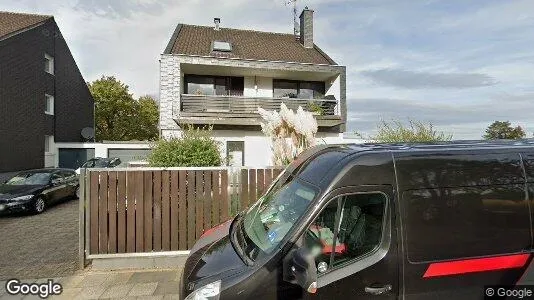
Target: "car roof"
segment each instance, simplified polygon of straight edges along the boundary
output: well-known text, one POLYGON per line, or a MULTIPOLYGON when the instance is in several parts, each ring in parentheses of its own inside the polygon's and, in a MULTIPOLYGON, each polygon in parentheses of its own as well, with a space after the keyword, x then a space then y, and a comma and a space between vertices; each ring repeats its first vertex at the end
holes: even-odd
POLYGON ((61 168, 42 168, 40 169, 34 169, 26 170, 18 172, 18 174, 29 173, 51 173, 59 171, 67 171, 74 172, 74 170, 73 169, 61 168))

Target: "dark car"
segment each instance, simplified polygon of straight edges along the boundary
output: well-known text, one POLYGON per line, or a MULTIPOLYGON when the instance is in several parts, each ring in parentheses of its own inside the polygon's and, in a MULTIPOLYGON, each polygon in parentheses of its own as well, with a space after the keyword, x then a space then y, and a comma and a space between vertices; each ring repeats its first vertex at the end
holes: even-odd
POLYGON ((81 169, 94 168, 113 168, 118 166, 122 163, 120 159, 120 158, 115 157, 111 158, 102 158, 98 157, 89 160, 84 163, 81 167, 76 170, 76 173, 79 174, 81 169))
POLYGON ((53 168, 49 169, 39 169, 20 172, 0 185, 0 214, 14 212, 26 212, 41 213, 49 206, 69 197, 75 197, 79 186, 78 177, 74 170, 53 168))
POLYGON ((487 142, 477 141, 423 145, 336 145, 313 148, 300 155, 278 178, 254 205, 231 220, 205 232, 192 248, 185 264, 181 282, 181 299, 418 299, 482 299, 487 292, 505 296, 505 287, 534 281, 533 209, 534 181, 534 141, 487 142), (495 290, 485 288, 494 285, 495 290))

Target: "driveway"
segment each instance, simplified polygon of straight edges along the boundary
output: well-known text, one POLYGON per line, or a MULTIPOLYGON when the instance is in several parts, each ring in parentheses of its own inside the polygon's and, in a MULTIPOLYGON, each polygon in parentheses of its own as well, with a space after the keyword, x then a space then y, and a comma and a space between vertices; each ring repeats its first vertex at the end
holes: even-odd
POLYGON ((66 201, 57 205, 50 207, 43 213, 39 215, 0 216, 0 235, 1 239, 0 254, 0 280, 5 280, 11 278, 48 278, 72 275, 77 270, 78 240, 78 199, 66 201))

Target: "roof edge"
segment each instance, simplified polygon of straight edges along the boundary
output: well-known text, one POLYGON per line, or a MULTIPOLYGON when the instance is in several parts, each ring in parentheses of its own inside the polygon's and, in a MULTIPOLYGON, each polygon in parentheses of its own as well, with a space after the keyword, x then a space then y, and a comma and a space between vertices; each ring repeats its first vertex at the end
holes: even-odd
POLYGON ((27 26, 18 30, 7 34, 3 36, 0 36, 0 41, 2 41, 10 38, 17 35, 33 29, 38 27, 42 25, 51 20, 55 20, 53 16, 48 16, 48 18, 43 20, 43 21, 30 25, 27 26))
POLYGON ((331 65, 339 65, 329 56, 319 47, 315 44, 314 45, 315 50, 319 52, 331 65))
POLYGON ((162 55, 176 56, 195 57, 206 58, 226 60, 251 61, 259 62, 278 63, 296 64, 301 65, 315 66, 332 67, 345 67, 347 66, 336 64, 322 64, 302 62, 284 61, 263 60, 255 59, 238 58, 232 57, 220 57, 214 56, 198 55, 179 53, 163 53, 162 55))
POLYGON ((184 24, 179 23, 176 27, 163 53, 166 54, 171 54, 172 50, 180 32, 183 25, 184 24))

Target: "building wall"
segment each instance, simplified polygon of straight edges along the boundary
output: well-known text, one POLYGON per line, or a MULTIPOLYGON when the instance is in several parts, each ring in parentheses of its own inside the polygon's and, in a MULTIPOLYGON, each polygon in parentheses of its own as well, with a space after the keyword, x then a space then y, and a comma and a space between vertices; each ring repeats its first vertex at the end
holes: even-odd
MULTIPOLYGON (((248 68, 270 70, 300 71, 315 72, 335 72, 339 74, 338 78, 339 84, 334 83, 332 89, 338 88, 339 94, 335 96, 340 101, 339 109, 343 120, 346 124, 346 69, 344 66, 330 65, 318 65, 298 63, 278 62, 261 61, 208 57, 162 54, 160 62, 160 129, 162 133, 174 130, 180 130, 173 119, 172 109, 179 109, 181 89, 181 70, 180 65, 184 63, 192 64, 248 68)), ((258 81, 259 93, 264 93, 267 97, 272 96, 272 79, 259 77, 258 81)), ((253 77, 249 77, 245 79, 245 93, 257 93, 254 89, 253 77)), ((345 131, 346 126, 343 126, 340 130, 345 131)))
POLYGON ((0 41, 0 172, 5 172, 35 168, 42 168, 45 164, 45 158, 49 163, 54 153, 44 154, 45 135, 54 135, 56 141, 82 141, 79 133, 83 127, 93 126, 93 104, 84 80, 79 73, 72 70, 77 68, 59 31, 54 21, 50 19, 43 24, 0 41), (44 69, 45 63, 45 52, 55 58, 55 75, 47 74, 44 69), (45 115, 45 93, 54 96, 54 116, 45 115))

